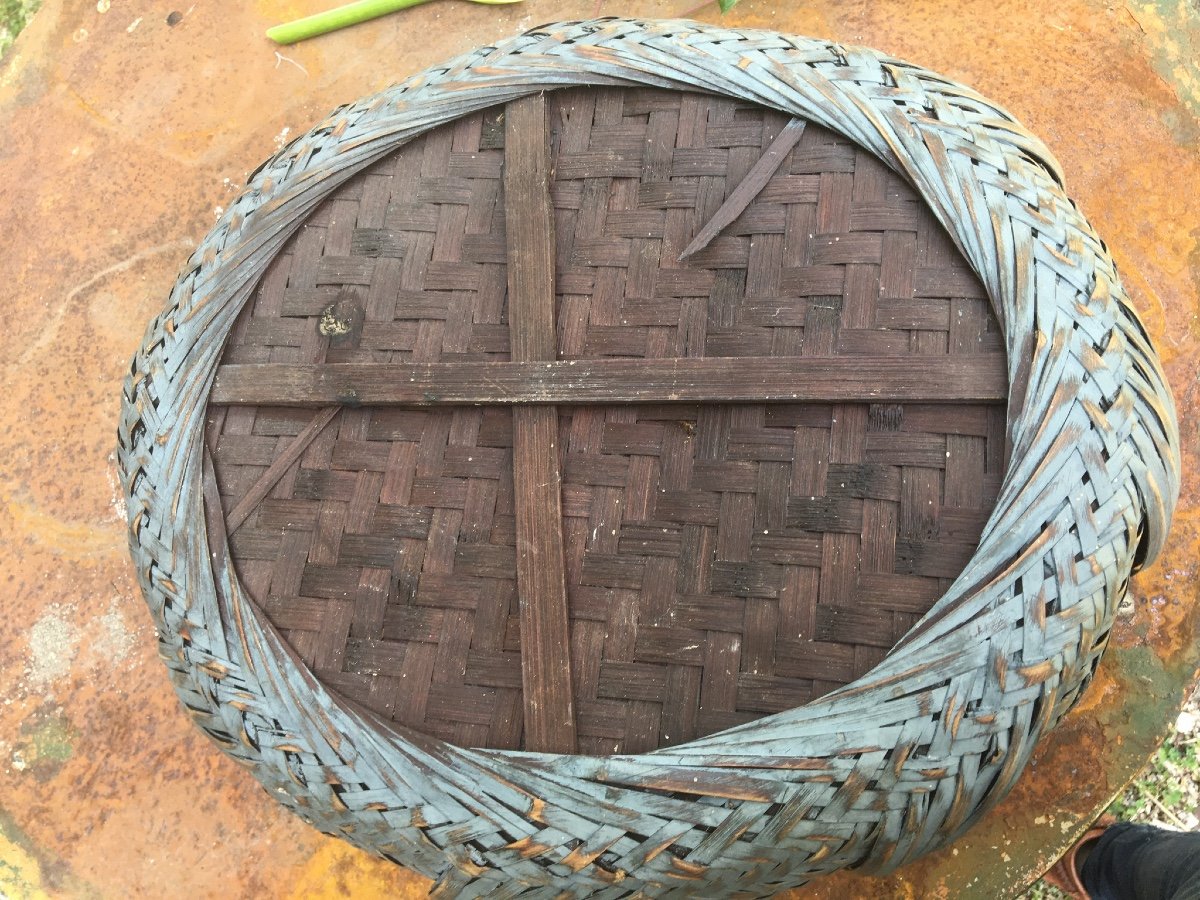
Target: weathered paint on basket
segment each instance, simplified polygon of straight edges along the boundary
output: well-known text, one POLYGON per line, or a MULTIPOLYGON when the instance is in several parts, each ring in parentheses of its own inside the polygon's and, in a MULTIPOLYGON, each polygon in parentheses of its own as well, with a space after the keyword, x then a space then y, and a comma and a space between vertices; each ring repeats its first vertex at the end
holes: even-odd
MULTIPOLYGON (((979 96, 923 70, 862 50, 761 32, 606 20, 537 30, 499 48, 484 49, 341 111, 254 173, 249 188, 197 251, 134 364, 121 425, 121 459, 129 495, 132 548, 177 688, 199 724, 232 754, 249 761, 266 787, 318 826, 436 878, 447 894, 619 895, 774 891, 849 864, 885 871, 956 836, 1015 783, 1037 737, 1069 708, 1097 662, 1130 572, 1160 550, 1178 489, 1177 434, 1171 400, 1150 342, 1127 301, 1103 245, 1062 192, 1056 166, 1043 146, 979 96), (390 733, 336 702, 289 659, 277 637, 255 618, 223 557, 207 558, 200 440, 204 403, 226 331, 265 264, 323 194, 415 133, 472 110, 544 89, 578 83, 641 84, 707 89, 753 100, 837 130, 871 150, 913 182, 983 278, 1006 332, 1012 384, 1029 386, 1009 399, 1014 462, 977 554, 954 586, 882 664, 857 682, 808 706, 658 753, 605 759, 462 750, 409 733, 390 733)), ((209 518, 217 547, 223 525, 209 518)))

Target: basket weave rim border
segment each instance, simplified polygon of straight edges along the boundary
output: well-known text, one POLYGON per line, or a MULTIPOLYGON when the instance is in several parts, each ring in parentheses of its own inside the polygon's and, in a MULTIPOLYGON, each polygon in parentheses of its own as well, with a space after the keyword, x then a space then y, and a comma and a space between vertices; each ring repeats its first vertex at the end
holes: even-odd
POLYGON ((439 880, 443 890, 470 896, 517 883, 580 896, 704 889, 778 890, 850 864, 884 872, 953 838, 1012 788, 1040 734, 1068 709, 1095 665, 1128 575, 1160 551, 1179 490, 1178 427, 1161 366, 1104 245, 1062 190, 1058 165, 1045 147, 1005 113, 966 87, 875 51, 761 31, 720 28, 691 22, 605 19, 550 25, 460 57, 338 111, 264 164, 189 260, 163 313, 151 322, 125 388, 119 455, 129 512, 131 549, 176 689, 198 724, 234 756, 246 761, 271 793, 319 827, 439 880), (699 90, 744 99, 816 122, 868 149, 913 184, 983 281, 1004 332, 1009 363, 1011 463, 977 552, 951 588, 882 663, 855 682, 811 704, 685 744, 625 757, 555 756, 459 748, 384 723, 329 694, 292 656, 237 583, 223 538, 210 555, 205 523, 203 428, 206 398, 229 328, 270 260, 321 198, 404 142, 445 122, 534 92, 584 84, 699 90), (669 853, 628 850, 640 835, 656 836, 669 853), (1089 508, 1071 477, 1082 466, 1096 504, 1089 508), (869 815, 865 797, 903 798, 869 815), (1057 591, 1053 609, 1033 585, 1057 591))

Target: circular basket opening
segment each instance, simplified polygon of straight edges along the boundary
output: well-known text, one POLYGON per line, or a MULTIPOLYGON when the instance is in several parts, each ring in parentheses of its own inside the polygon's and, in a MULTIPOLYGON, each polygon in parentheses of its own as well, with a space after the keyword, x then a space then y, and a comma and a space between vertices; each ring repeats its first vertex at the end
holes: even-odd
MULTIPOLYGON (((586 88, 548 94, 545 136, 555 242, 553 333, 557 360, 720 360, 726 368, 701 369, 696 399, 635 398, 627 380, 612 382, 613 400, 550 406, 558 473, 567 623, 557 642, 523 627, 520 605, 542 586, 518 572, 517 504, 535 490, 529 468, 514 479, 514 408, 500 388, 486 406, 437 402, 372 406, 210 405, 208 437, 238 576, 261 610, 322 684, 383 717, 459 746, 529 750, 522 654, 551 655, 570 673, 575 752, 590 754, 636 753, 681 743, 805 704, 869 671, 943 593, 974 553, 1005 472, 1006 380, 1002 336, 982 285, 916 192, 866 150, 814 124, 734 99, 662 90, 586 88), (748 401, 765 360, 820 360, 805 401, 748 401)), ((494 106, 421 135, 333 192, 273 260, 229 336, 217 382, 259 364, 469 364, 510 362, 513 335, 538 328, 510 311, 508 220, 523 215, 523 197, 504 190, 506 110, 494 106)))

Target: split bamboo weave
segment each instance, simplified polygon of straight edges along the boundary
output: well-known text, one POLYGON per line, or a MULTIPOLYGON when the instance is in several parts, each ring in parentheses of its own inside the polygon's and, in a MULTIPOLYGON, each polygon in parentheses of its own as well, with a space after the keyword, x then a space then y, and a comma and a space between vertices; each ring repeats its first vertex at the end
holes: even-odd
MULTIPOLYGON (((968 89, 873 51, 765 32, 607 19, 550 26, 472 53, 339 111, 265 164, 189 261, 161 315, 151 322, 126 385, 118 451, 129 505, 131 549, 174 684, 195 722, 230 754, 244 761, 269 791, 317 827, 434 878, 443 896, 767 895, 846 865, 885 872, 956 837, 1011 788, 1038 738, 1068 710, 1093 673, 1130 575, 1162 547, 1179 487, 1177 425, 1160 365, 1103 244, 1067 197, 1051 154, 1006 114, 968 89), (271 465, 234 440, 240 408, 207 405, 236 393, 235 363, 316 363, 291 350, 238 360, 260 285, 287 246, 293 260, 303 248, 302 224, 335 192, 443 123, 476 120, 482 141, 490 106, 530 115, 525 99, 577 85, 707 92, 776 111, 780 133, 794 120, 830 131, 868 152, 912 185, 977 275, 993 306, 1007 356, 1009 460, 976 548, 933 604, 869 669, 821 698, 747 722, 719 721, 679 744, 669 734, 624 733, 613 752, 585 734, 582 754, 515 752, 515 734, 488 737, 502 748, 479 749, 475 731, 414 730, 405 715, 386 717, 333 673, 316 680, 318 644, 269 621, 273 611, 255 602, 252 537, 270 506, 264 498, 238 498, 237 453, 257 482, 271 465)), ((672 303, 674 346, 660 323, 556 334, 541 266, 508 276, 509 316, 537 324, 527 333, 480 335, 478 365, 511 338, 505 376, 520 373, 503 426, 488 407, 458 424, 488 450, 511 442, 517 479, 559 474, 548 448, 565 427, 563 514, 572 529, 570 432, 580 418, 557 367, 611 350, 594 377, 610 378, 637 339, 660 341, 640 350, 650 393, 666 382, 654 358, 687 355, 687 320, 672 303), (528 387, 538 364, 551 370, 528 387)), ((390 412, 352 408, 371 399, 334 377, 304 382, 318 412, 294 410, 280 434, 345 434, 346 450, 390 412)), ((610 446, 633 451, 701 427, 700 417, 654 418, 653 398, 611 418, 610 446)), ((352 291, 329 302, 313 284, 313 314, 327 318, 333 362, 362 363, 352 336, 369 333, 352 291)), ((384 362, 422 386, 417 406, 450 396, 472 404, 470 388, 406 350, 384 362)), ((500 263, 548 253, 543 229, 508 224, 508 249, 478 242, 472 251, 500 263)), ((766 591, 762 571, 732 564, 708 573, 707 598, 766 591)), ((383 262, 399 258, 381 229, 352 236, 345 254, 383 262)), ((560 580, 588 565, 585 556, 544 566, 513 560, 519 578, 560 580)), ((551 176, 533 145, 506 192, 532 190, 551 176)), ((783 528, 838 520, 812 500, 782 507, 783 528)), ((543 513, 517 497, 513 527, 537 538, 543 513)), ((692 257, 727 253, 738 240, 736 221, 692 257)), ((552 749, 565 732, 526 709, 538 725, 535 746, 552 749)), ((717 322, 700 342, 730 340, 744 353, 750 340, 717 322)), ((757 385, 774 404, 779 382, 804 382, 785 370, 757 385)), ((602 552, 591 570, 610 580, 629 577, 602 552)), ((791 406, 740 406, 748 425, 791 406)), ((544 641, 564 626, 551 615, 528 624, 544 641)), ((530 670, 523 677, 553 695, 556 673, 530 670)), ((596 240, 569 255, 585 262, 614 248, 596 240)), ((786 336, 771 339, 778 357, 805 356, 786 336)), ((747 477, 727 460, 712 459, 722 477, 747 477)), ((393 534, 431 526, 408 520, 390 523, 393 534)), ((358 541, 360 562, 388 548, 358 541)), ((642 546, 673 543, 644 528, 642 546)), ((477 552, 465 562, 488 571, 488 557, 477 552)), ((731 499, 716 514, 745 515, 731 499)), ((831 315, 809 302, 804 315, 831 315)))
POLYGON ((559 404, 540 457, 555 458, 543 529, 564 554, 565 634, 529 634, 517 607, 555 602, 522 581, 516 502, 535 491, 515 470, 514 412, 498 382, 527 326, 521 306, 507 301, 506 223, 523 219, 537 193, 503 191, 501 175, 536 139, 505 147, 505 107, 484 110, 424 134, 334 191, 270 265, 230 335, 213 393, 208 440, 239 581, 320 682, 382 716, 460 746, 545 750, 524 720, 539 707, 564 724, 559 751, 608 754, 651 751, 802 705, 868 672, 939 598, 972 555, 1003 476, 1007 385, 1002 340, 983 287, 914 191, 866 151, 827 130, 742 101, 656 89, 582 88, 539 96, 551 175, 543 192, 556 213, 554 357, 572 379, 566 399, 578 399, 583 369, 594 370, 596 404, 559 404), (278 373, 338 377, 350 365, 380 381, 386 365, 468 365, 481 406, 449 406, 423 385, 416 406, 369 406, 359 385, 356 408, 305 408, 304 390, 278 373), (697 399, 649 402, 648 360, 688 361, 698 373, 697 399), (730 403, 732 394, 759 400, 766 364, 804 373, 796 386, 822 402, 730 403), (541 698, 552 685, 524 685, 530 655, 561 660, 574 690, 541 698), (606 380, 605 359, 627 360, 635 382, 606 380), (252 394, 268 403, 222 405, 221 397, 252 394), (325 337, 329 319, 341 315, 347 333, 325 337), (680 260, 694 232, 712 240, 680 260), (895 363, 905 380, 868 371, 895 363), (825 402, 858 386, 858 402, 825 402), (901 389, 929 402, 891 402, 901 389))

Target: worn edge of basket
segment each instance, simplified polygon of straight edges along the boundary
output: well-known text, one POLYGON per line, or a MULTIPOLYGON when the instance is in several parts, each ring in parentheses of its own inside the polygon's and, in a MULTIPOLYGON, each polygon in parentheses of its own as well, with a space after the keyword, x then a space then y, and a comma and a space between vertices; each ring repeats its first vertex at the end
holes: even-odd
POLYGON ((152 322, 125 389, 120 456, 139 580, 158 624, 161 649, 182 699, 202 728, 253 769, 275 796, 321 828, 436 878, 450 891, 517 881, 580 893, 641 888, 654 895, 695 884, 781 889, 851 863, 885 871, 952 838, 1011 788, 1039 734, 1066 710, 1102 648, 1117 595, 1130 573, 1144 523, 1143 558, 1152 560, 1162 545, 1179 484, 1177 424, 1160 365, 1100 240, 1062 192, 1057 167, 1041 143, 969 89, 873 51, 763 32, 610 19, 548 26, 459 58, 337 112, 267 162, 188 262, 165 311, 152 322), (203 521, 201 433, 207 392, 229 325, 279 246, 323 196, 404 141, 450 119, 542 89, 578 84, 649 85, 723 93, 802 116, 855 140, 911 181, 984 281, 1005 333, 1012 381, 1029 389, 1009 402, 1013 460, 978 551, 949 591, 882 663, 852 684, 814 703, 689 743, 639 756, 595 758, 464 750, 381 723, 342 704, 292 661, 272 628, 256 619, 226 559, 209 560, 207 536, 181 523, 203 521), (1091 576, 1065 561, 1056 573, 1074 601, 1048 620, 1011 590, 1074 527, 1091 576), (1074 449, 1106 473, 1107 519, 1076 508, 1056 487, 1057 464, 1074 449), (607 836, 615 847, 626 831, 671 838, 685 856, 624 853, 637 866, 596 866, 563 845, 607 836), (869 781, 891 791, 907 777, 925 788, 864 824, 859 802, 869 781), (756 861, 721 855, 761 818, 756 861), (333 784, 367 784, 376 805, 352 810, 333 784), (524 847, 492 845, 465 837, 477 826, 493 838, 502 830, 524 847), (731 809, 665 797, 667 791, 728 799, 731 809), (989 715, 1013 718, 1003 736, 973 727, 989 715), (1034 205, 1011 199, 999 182, 1026 190, 1034 205), (897 723, 896 704, 922 714, 897 723))

